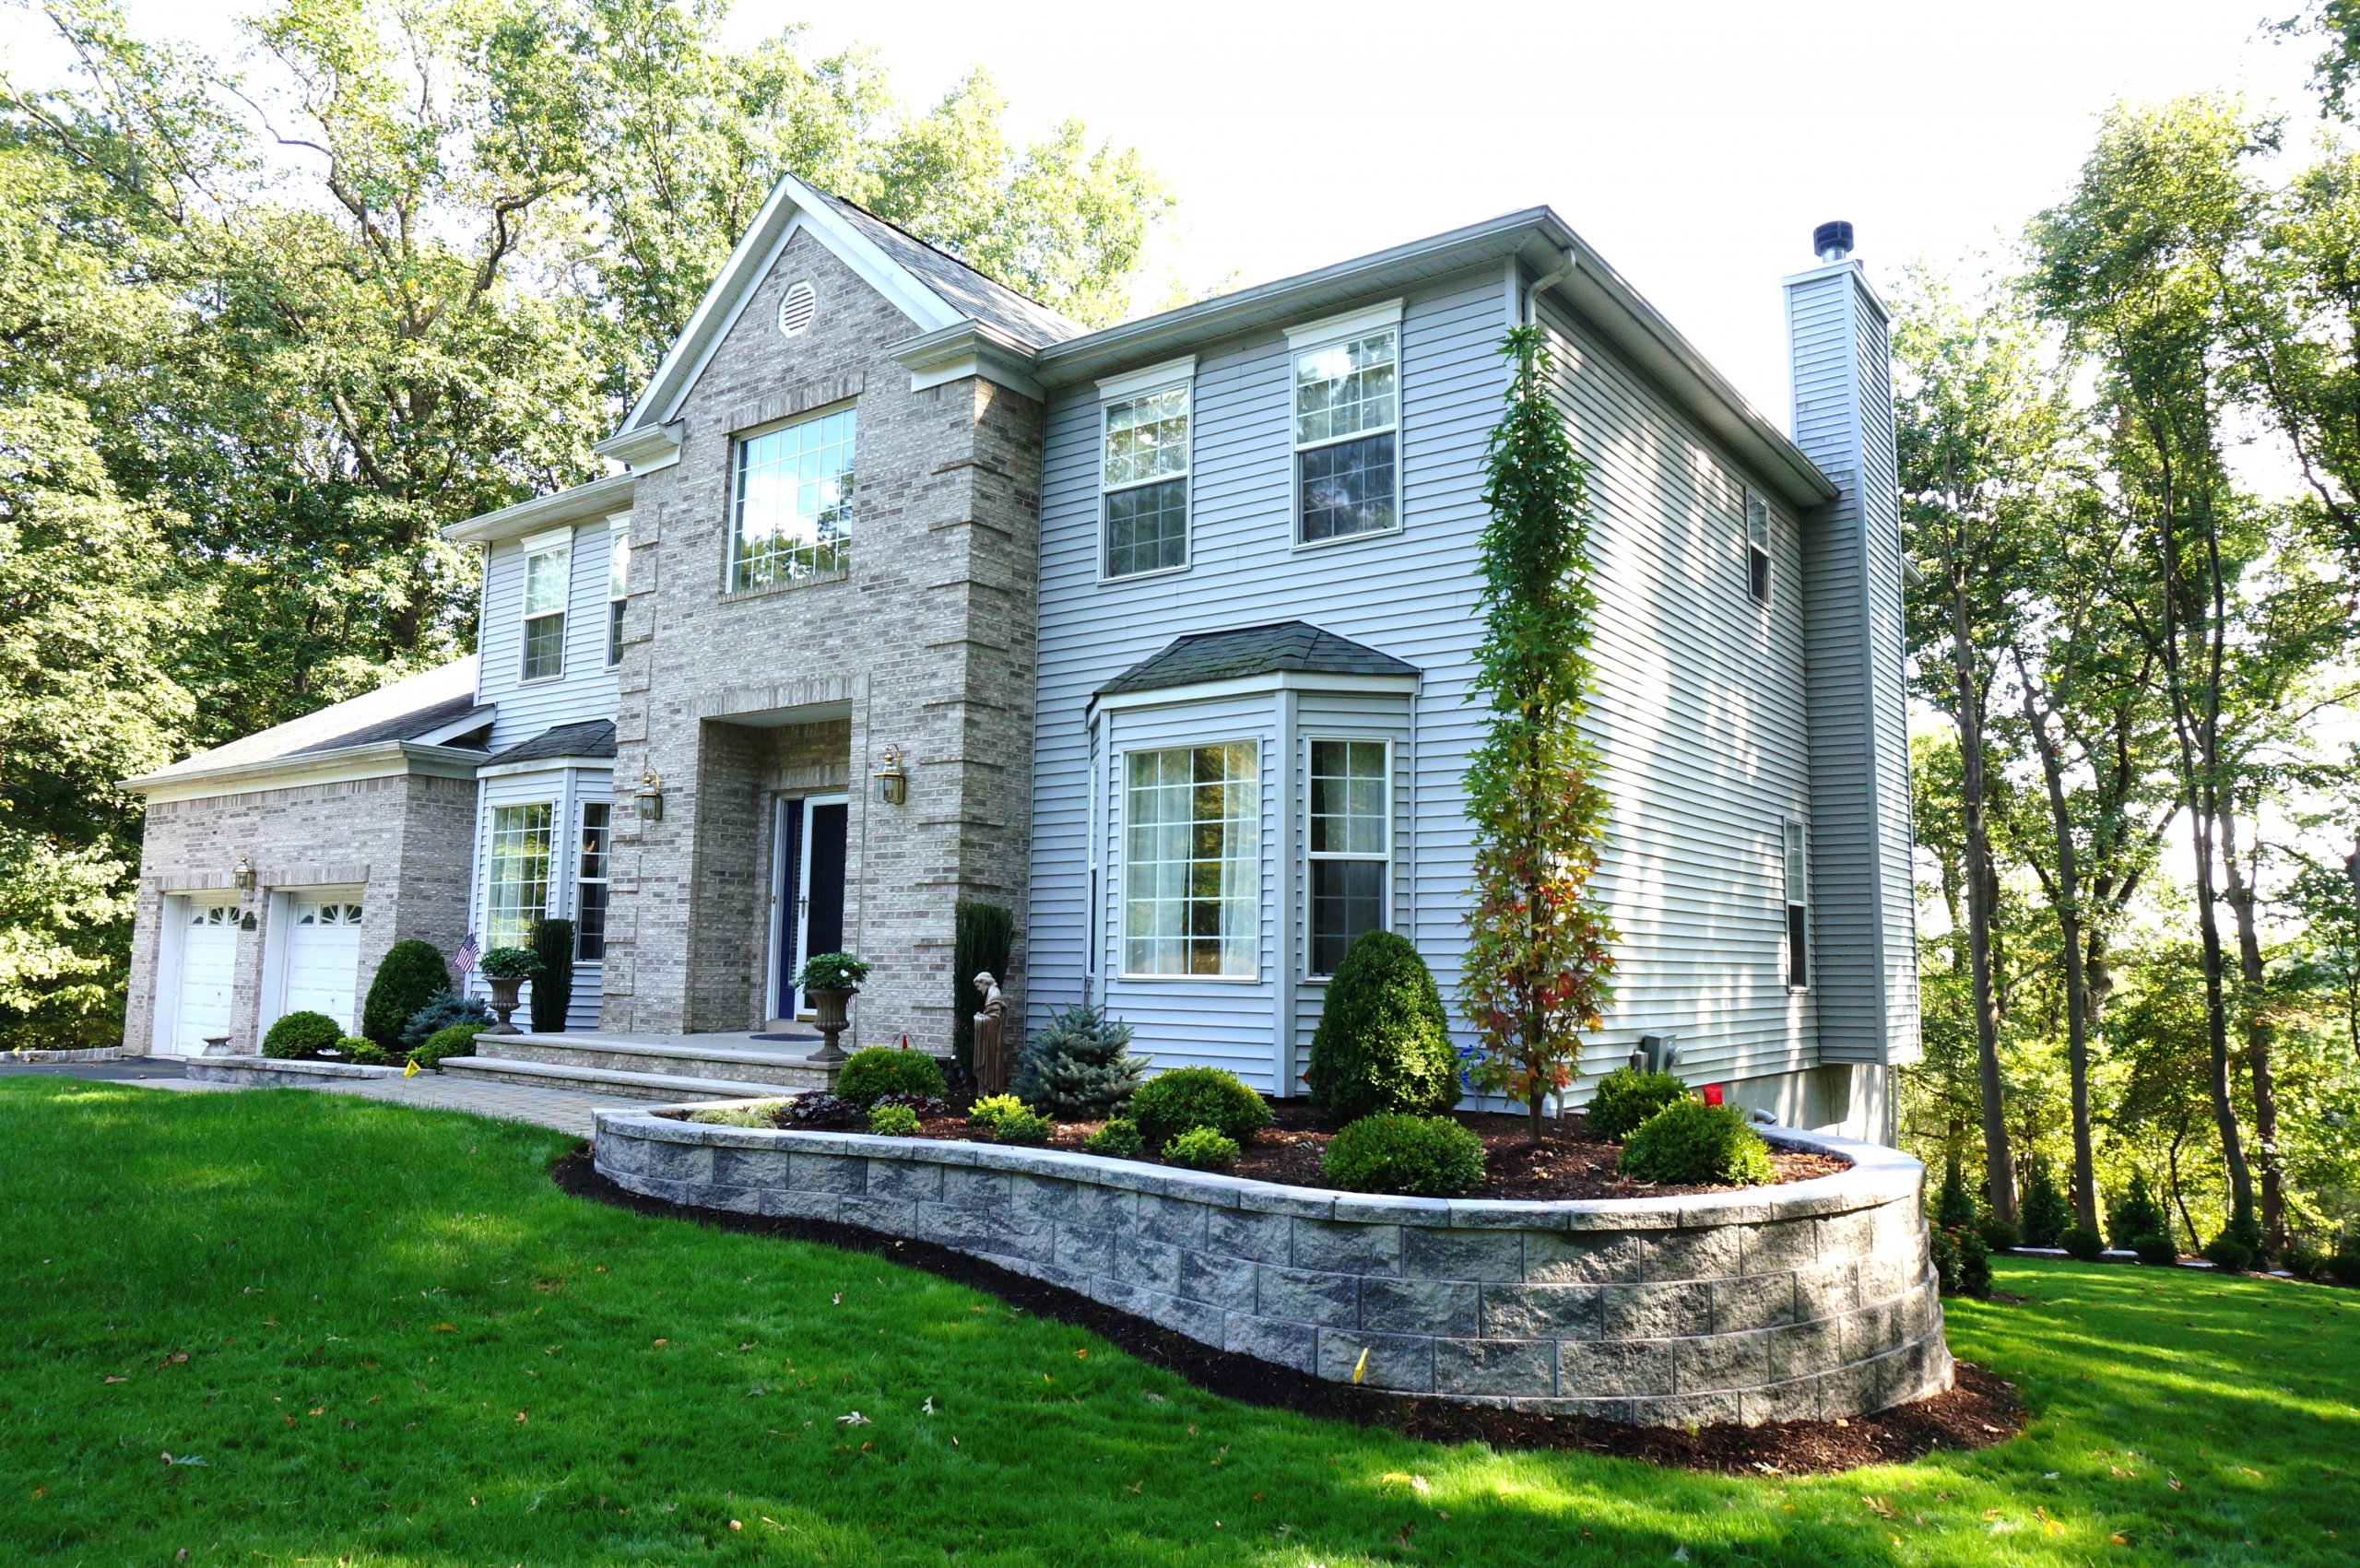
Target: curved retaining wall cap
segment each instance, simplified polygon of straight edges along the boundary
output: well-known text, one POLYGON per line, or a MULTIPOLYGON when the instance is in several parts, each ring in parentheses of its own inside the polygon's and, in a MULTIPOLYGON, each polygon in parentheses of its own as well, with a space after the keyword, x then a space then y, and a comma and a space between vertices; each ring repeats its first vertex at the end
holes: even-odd
POLYGON ((596 1113, 596 1168, 626 1189, 678 1203, 840 1222, 938 1244, 1076 1291, 1217 1347, 1342 1381, 1367 1353, 1364 1382, 1398 1391, 1657 1425, 1836 1418, 1868 1413, 1949 1387, 1953 1373, 1921 1214, 1922 1166, 1893 1149, 1773 1127, 1771 1141, 1851 1159, 1839 1174, 1729 1194, 1565 1202, 1424 1199, 1339 1193, 1101 1159, 1084 1154, 955 1142, 704 1126, 631 1110, 596 1113))

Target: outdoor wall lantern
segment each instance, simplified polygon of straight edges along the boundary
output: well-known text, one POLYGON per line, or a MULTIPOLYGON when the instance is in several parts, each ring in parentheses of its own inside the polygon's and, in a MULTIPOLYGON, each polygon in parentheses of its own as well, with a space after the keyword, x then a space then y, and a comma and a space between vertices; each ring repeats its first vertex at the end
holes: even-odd
POLYGON ((240 890, 251 890, 256 884, 256 873, 248 856, 242 854, 231 873, 233 886, 240 890))
POLYGON ((899 806, 906 800, 907 778, 901 766, 901 754, 897 746, 889 744, 883 749, 883 765, 873 772, 878 800, 887 805, 899 806))
POLYGON ((635 793, 637 818, 646 821, 657 821, 663 819, 663 796, 660 777, 650 768, 643 772, 639 789, 635 793))

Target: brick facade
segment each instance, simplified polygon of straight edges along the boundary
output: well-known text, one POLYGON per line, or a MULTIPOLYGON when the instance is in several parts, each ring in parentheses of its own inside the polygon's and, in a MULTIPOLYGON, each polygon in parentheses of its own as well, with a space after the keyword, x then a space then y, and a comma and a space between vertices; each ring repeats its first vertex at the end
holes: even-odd
POLYGON ((617 799, 627 800, 649 770, 664 781, 662 820, 619 811, 602 1026, 617 1032, 744 1031, 765 1020, 775 799, 842 788, 849 796, 844 942, 872 964, 846 1044, 895 1041, 948 1050, 953 901, 979 897, 1011 907, 1022 940, 1029 841, 1032 669, 1041 428, 1037 403, 975 377, 918 391, 887 348, 912 336, 912 324, 807 232, 795 234, 718 344, 681 410, 678 460, 635 484, 618 724, 617 799), (847 402, 857 410, 851 561, 845 572, 764 590, 727 591, 733 457, 738 435, 847 402), (820 306, 810 328, 788 340, 775 327, 779 294, 802 279, 815 286, 820 306), (910 782, 904 805, 881 805, 868 785, 888 745, 898 747, 910 782))

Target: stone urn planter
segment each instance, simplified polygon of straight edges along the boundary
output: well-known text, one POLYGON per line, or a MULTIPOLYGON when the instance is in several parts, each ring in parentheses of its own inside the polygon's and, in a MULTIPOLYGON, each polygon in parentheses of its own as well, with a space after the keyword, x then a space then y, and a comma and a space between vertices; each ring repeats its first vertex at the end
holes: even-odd
POLYGON ((849 1027, 847 1007, 850 999, 858 993, 854 986, 812 987, 806 992, 813 1003, 816 1014, 814 1027, 823 1035, 823 1044, 810 1058, 816 1061, 841 1061, 846 1056, 839 1042, 842 1032, 849 1027))
POLYGON ((525 977, 513 975, 486 976, 490 995, 489 1004, 499 1021, 484 1032, 510 1036, 522 1032, 512 1024, 510 1017, 520 1004, 519 991, 525 977))

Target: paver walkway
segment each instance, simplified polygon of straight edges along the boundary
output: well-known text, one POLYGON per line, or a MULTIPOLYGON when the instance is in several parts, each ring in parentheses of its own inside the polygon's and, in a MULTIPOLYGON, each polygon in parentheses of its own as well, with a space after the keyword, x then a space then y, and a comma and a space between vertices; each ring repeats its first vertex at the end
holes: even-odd
MULTIPOLYGON (((304 1088, 396 1103, 465 1111, 497 1118, 535 1124, 587 1138, 592 1130, 592 1111, 634 1102, 593 1094, 476 1080, 423 1072, 416 1077, 333 1080, 304 1088)), ((167 1058, 136 1057, 109 1062, 65 1064, 0 1064, 0 1076, 41 1074, 100 1080, 136 1082, 145 1087, 191 1091, 234 1091, 238 1086, 190 1079, 177 1062, 167 1058)))

